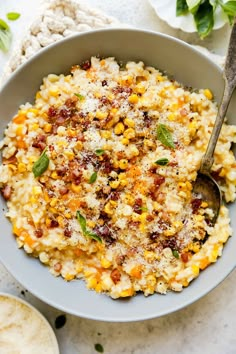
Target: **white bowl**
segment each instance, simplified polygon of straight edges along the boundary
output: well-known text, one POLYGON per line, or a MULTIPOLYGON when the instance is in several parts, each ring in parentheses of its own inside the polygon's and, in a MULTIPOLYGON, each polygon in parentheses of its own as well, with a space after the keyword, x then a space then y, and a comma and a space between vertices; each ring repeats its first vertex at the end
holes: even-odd
POLYGON ((59 354, 59 348, 55 334, 45 317, 35 308, 27 302, 15 296, 5 293, 0 292, 0 316, 1 320, 0 325, 0 352, 3 353, 3 345, 4 347, 4 354, 10 353, 9 354, 18 352, 31 353, 59 354))
MULTIPOLYGON (((154 9, 159 18, 166 22, 170 26, 176 29, 180 29, 186 32, 192 33, 197 31, 192 14, 189 13, 183 16, 176 16, 176 0, 149 0, 150 4, 154 9)), ((219 5, 216 9, 214 18, 215 20, 213 29, 218 29, 224 26, 228 21, 227 17, 221 9, 219 5)))
MULTIPOLYGON (((87 59, 94 55, 98 55, 102 57, 113 56, 119 61, 142 60, 147 64, 166 71, 184 84, 196 88, 208 88, 213 91, 216 99, 220 99, 223 89, 223 80, 220 68, 186 43, 162 34, 132 29, 111 29, 85 33, 68 38, 43 50, 14 73, 2 89, 0 93, 0 130, 2 134, 5 127, 17 110, 21 103, 34 100, 34 96, 40 85, 43 77, 50 73, 67 73, 71 66, 87 59)), ((232 270, 236 264, 235 252, 236 248, 236 239, 235 234, 230 238, 225 246, 222 257, 213 265, 204 270, 196 280, 180 293, 157 294, 147 297, 140 294, 132 298, 120 300, 113 300, 106 295, 87 290, 83 281, 77 281, 66 282, 61 278, 55 278, 49 272, 38 260, 28 256, 24 251, 17 248, 11 225, 4 215, 3 209, 6 209, 5 201, 0 199, 0 223, 1 227, 0 248, 0 260, 21 284, 40 299, 53 306, 72 314, 92 319, 107 321, 131 321, 147 319, 164 315, 184 307, 202 297, 220 283, 232 270)), ((235 123, 236 99, 234 94, 228 113, 229 123, 235 123)), ((236 230, 235 204, 229 205, 233 229, 236 230)))

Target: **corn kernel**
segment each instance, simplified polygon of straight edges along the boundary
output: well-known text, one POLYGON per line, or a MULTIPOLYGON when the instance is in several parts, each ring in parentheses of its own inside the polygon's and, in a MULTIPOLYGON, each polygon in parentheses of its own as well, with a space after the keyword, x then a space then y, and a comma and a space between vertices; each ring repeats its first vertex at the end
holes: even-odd
POLYGON ((166 230, 163 232, 165 236, 173 236, 176 232, 176 230, 172 227, 170 227, 170 228, 166 230))
POLYGON ((82 189, 83 188, 79 185, 77 185, 73 183, 71 185, 71 190, 76 193, 80 193, 82 189))
POLYGON ((135 124, 135 123, 132 119, 126 118, 124 120, 124 124, 130 128, 134 128, 135 124))
POLYGON ((119 162, 119 168, 122 169, 126 169, 128 166, 128 160, 126 159, 121 159, 119 162))
POLYGON ((130 75, 126 75, 122 77, 120 81, 121 85, 128 85, 128 86, 132 84, 133 82, 133 77, 130 75))
POLYGON ((52 96, 56 97, 59 93, 59 89, 56 87, 51 87, 49 90, 49 94, 52 96))
POLYGON ((135 130, 131 128, 129 128, 125 130, 123 135, 124 135, 125 138, 129 139, 133 139, 135 136, 135 130))
POLYGON ((176 115, 175 113, 170 113, 167 118, 168 118, 169 121, 175 121, 177 116, 176 115))
POLYGON ((157 79, 160 83, 161 82, 165 81, 165 77, 164 77, 161 75, 157 75, 157 79))
POLYGON ((126 138, 122 138, 121 141, 122 144, 125 145, 129 145, 129 139, 126 138))
POLYGON ((91 277, 87 280, 87 284, 86 284, 88 288, 90 288, 94 289, 96 287, 97 283, 97 279, 95 277, 91 277))
POLYGON ((144 253, 144 258, 149 261, 153 261, 155 258, 155 253, 154 252, 145 250, 144 253))
POLYGON ((41 94, 39 90, 36 94, 36 99, 40 99, 41 98, 41 94))
POLYGON ((112 263, 110 261, 103 257, 101 260, 101 266, 104 268, 109 268, 110 267, 112 263))
POLYGON ((37 110, 39 109, 31 108, 27 111, 32 113, 36 115, 37 115, 39 111, 37 110))
POLYGON ((94 95, 95 98, 99 98, 98 99, 102 97, 102 94, 99 92, 95 92, 94 95))
POLYGON ((183 223, 180 221, 177 221, 173 222, 173 225, 176 230, 179 231, 183 228, 183 223))
POLYGON ((75 275, 73 274, 67 273, 64 277, 65 280, 70 281, 74 279, 75 277, 75 275))
POLYGON ((95 288, 95 291, 99 293, 102 292, 103 288, 102 290, 102 285, 99 283, 98 283, 95 288))
POLYGON ((71 219, 72 217, 71 213, 65 213, 65 216, 67 219, 71 219))
POLYGON ((119 124, 118 122, 114 128, 114 133, 117 135, 119 135, 123 133, 125 128, 124 127, 123 123, 119 122, 119 124))
POLYGON ((96 118, 100 120, 105 119, 107 118, 108 114, 109 113, 105 112, 97 111, 96 114, 96 118))
POLYGON ((212 100, 213 96, 212 92, 208 89, 205 89, 203 92, 206 97, 210 100, 212 100))
POLYGON ((108 215, 112 215, 113 213, 113 209, 110 203, 111 202, 109 202, 105 205, 104 210, 108 215))
POLYGON ((192 265, 192 267, 191 267, 193 272, 195 276, 198 276, 199 274, 199 267, 196 265, 192 265))
POLYGON ((150 146, 150 148, 153 147, 155 146, 153 145, 155 145, 153 141, 149 139, 144 139, 143 144, 144 142, 144 146, 149 148, 150 146))
POLYGON ((58 175, 56 171, 53 171, 51 174, 51 178, 56 179, 58 179, 58 175))
POLYGON ((204 220, 204 216, 202 215, 195 215, 195 220, 200 222, 204 220))
POLYGON ((77 134, 75 130, 69 129, 68 129, 67 133, 69 137, 76 137, 77 134))
POLYGON ((52 198, 51 202, 50 200, 50 205, 51 207, 55 207, 58 202, 58 199, 56 198, 52 198))
POLYGON ((50 133, 52 130, 52 125, 48 123, 44 125, 44 128, 43 128, 46 133, 50 133))
POLYGON ((73 152, 66 150, 64 153, 67 157, 69 161, 72 161, 73 160, 75 156, 73 152))
POLYGON ((89 228, 93 228, 97 225, 96 224, 95 222, 91 220, 87 220, 87 224, 89 228))
POLYGON ((136 86, 135 91, 140 94, 141 94, 145 93, 146 89, 145 88, 142 84, 143 83, 140 83, 136 86))
POLYGON ((64 228, 65 224, 64 226, 64 218, 62 216, 58 216, 57 219, 58 222, 60 227, 63 228, 64 228))
POLYGON ((42 192, 42 188, 39 186, 34 186, 32 190, 33 194, 36 195, 40 195, 42 192))
POLYGON ((18 170, 21 174, 22 173, 26 171, 26 165, 23 163, 19 163, 18 166, 18 170))
POLYGON ((83 148, 83 143, 80 141, 78 141, 75 146, 75 148, 79 151, 81 151, 83 148))
POLYGON ((113 115, 117 114, 118 113, 118 109, 117 108, 113 108, 110 110, 110 114, 113 115))
POLYGON ((121 291, 120 296, 121 297, 129 297, 133 295, 134 293, 134 292, 133 288, 131 288, 121 291))
POLYGON ((103 58, 100 62, 100 65, 103 66, 106 64, 105 58, 104 60, 103 58))
POLYGON ((31 125, 30 128, 31 131, 35 131, 39 129, 39 125, 36 123, 35 123, 31 125))
POLYGON ((109 139, 111 136, 111 131, 105 130, 104 130, 100 131, 100 133, 101 137, 105 139, 109 139))
POLYGON ((47 227, 50 227, 51 223, 51 219, 50 218, 46 218, 46 221, 45 222, 47 227))
POLYGON ((111 188, 115 189, 118 188, 118 187, 120 183, 120 181, 118 180, 114 180, 116 181, 111 181, 109 184, 111 188))
POLYGON ((131 94, 128 99, 129 103, 134 104, 136 104, 137 103, 139 99, 138 95, 134 94, 131 94))
POLYGON ((203 208, 207 208, 208 207, 208 203, 204 201, 204 202, 201 203, 201 207, 203 208))
POLYGON ((62 205, 58 207, 58 211, 60 212, 64 212, 65 210, 65 206, 62 205))

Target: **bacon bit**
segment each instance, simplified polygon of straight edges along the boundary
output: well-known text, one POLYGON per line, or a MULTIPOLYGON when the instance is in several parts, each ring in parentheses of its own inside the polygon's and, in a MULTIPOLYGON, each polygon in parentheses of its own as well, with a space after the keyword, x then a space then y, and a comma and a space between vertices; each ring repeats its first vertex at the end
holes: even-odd
POLYGON ((105 79, 104 81, 103 79, 102 84, 103 87, 108 85, 107 81, 105 79))
POLYGON ((60 176, 65 176, 66 172, 67 172, 68 168, 64 166, 61 167, 57 169, 56 170, 56 171, 59 177, 60 176))
POLYGON ((144 111, 143 113, 144 119, 144 123, 145 127, 149 128, 151 125, 152 121, 153 120, 149 117, 148 112, 144 111))
POLYGON ((188 253, 181 253, 181 258, 184 263, 187 263, 188 261, 188 255, 189 257, 188 253))
POLYGON ((155 174, 156 174, 157 168, 157 166, 152 166, 149 170, 150 173, 155 174))
POLYGON ((51 152, 55 150, 53 145, 49 145, 49 149, 51 152))
POLYGON ((32 147, 38 148, 43 151, 45 149, 46 145, 46 135, 43 135, 41 134, 37 136, 34 141, 32 145, 32 147))
POLYGON ((84 70, 87 70, 91 68, 91 64, 90 60, 86 60, 85 62, 81 64, 81 68, 84 70))
POLYGON ((56 119, 55 124, 58 126, 63 125, 65 122, 66 118, 62 116, 60 116, 56 119))
POLYGON ((120 195, 121 194, 117 191, 113 191, 110 195, 110 198, 108 199, 115 201, 117 201, 119 199, 120 195))
MULTIPOLYGON (((62 109, 61 109, 59 113, 59 117, 66 118, 67 118, 71 117, 71 113, 72 113, 70 109, 68 108, 64 108, 62 109)), ((57 120, 58 122, 58 119, 57 120)))
POLYGON ((185 116, 187 116, 188 112, 185 108, 182 108, 180 111, 180 115, 184 117, 185 116))
POLYGON ((158 232, 154 232, 149 235, 150 240, 155 241, 159 238, 161 234, 158 232))
POLYGON ((39 228, 35 230, 34 233, 37 238, 41 238, 43 235, 43 230, 40 228, 39 228))
POLYGON ((160 192, 159 192, 157 196, 156 201, 159 203, 163 203, 165 199, 165 194, 160 192))
POLYGON ((72 231, 66 227, 64 231, 64 236, 70 238, 72 234, 72 231))
POLYGON ((102 96, 100 99, 101 103, 105 105, 109 104, 110 103, 109 99, 105 96, 102 96))
POLYGON ((149 223, 150 222, 154 220, 154 216, 152 215, 147 215, 146 219, 149 223))
POLYGON ((65 104, 68 108, 75 107, 77 102, 78 102, 78 97, 76 95, 72 96, 73 97, 67 99, 65 102, 65 104))
POLYGON ((174 161, 171 161, 167 164, 171 167, 177 167, 178 166, 178 162, 174 161))
POLYGON ((112 89, 113 93, 117 94, 122 93, 130 94, 132 93, 132 89, 130 87, 126 87, 118 86, 112 89))
POLYGON ((51 106, 50 108, 49 106, 48 112, 49 113, 47 113, 50 118, 55 117, 56 116, 58 111, 57 110, 55 107, 51 106))
POLYGON ((55 220, 51 220, 50 225, 51 228, 58 227, 59 225, 59 223, 55 220))
POLYGON ((154 178, 154 184, 157 188, 158 187, 165 182, 165 177, 158 175, 154 178))
POLYGON ((5 200, 9 200, 11 195, 12 190, 10 186, 8 185, 6 185, 1 191, 2 194, 5 200))
POLYGON ((169 237, 167 238, 162 242, 163 248, 171 248, 172 250, 176 250, 178 251, 177 241, 175 237, 169 237))
POLYGON ((15 164, 17 161, 17 159, 15 155, 11 156, 11 157, 7 159, 3 158, 2 163, 4 164, 2 165, 9 164, 15 164))
POLYGON ((61 195, 66 195, 69 191, 70 190, 66 187, 63 187, 59 189, 60 196, 61 195))
POLYGON ((200 207, 202 202, 202 199, 198 198, 196 198, 191 201, 191 202, 193 213, 194 214, 196 214, 200 207))
POLYGON ((54 266, 54 270, 57 272, 60 272, 62 268, 62 267, 61 263, 57 262, 54 266))
POLYGON ((125 255, 118 255, 116 258, 116 262, 118 266, 120 266, 124 263, 125 259, 125 255))
POLYGON ((118 269, 116 268, 114 269, 113 269, 110 275, 111 278, 114 283, 115 284, 116 284, 120 281, 121 277, 121 275, 118 269))
MULTIPOLYGON (((113 237, 112 233, 109 227, 106 224, 102 226, 96 226, 93 231, 105 241, 107 245, 109 245, 116 241, 115 240, 113 237)), ((103 218, 104 222, 105 221, 108 220, 103 218)))
POLYGON ((135 200, 133 208, 134 212, 138 214, 142 214, 142 208, 141 210, 142 204, 143 202, 141 198, 139 198, 135 199, 135 200))

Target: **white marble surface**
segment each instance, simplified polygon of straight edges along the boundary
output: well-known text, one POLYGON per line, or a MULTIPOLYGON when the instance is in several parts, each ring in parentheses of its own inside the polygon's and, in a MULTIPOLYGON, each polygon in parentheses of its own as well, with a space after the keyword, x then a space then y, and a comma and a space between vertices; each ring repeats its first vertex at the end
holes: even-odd
MULTIPOLYGON (((236 271, 233 271, 227 279, 209 294, 194 304, 173 314, 147 321, 132 323, 108 323, 83 319, 70 315, 66 315, 67 321, 63 328, 56 330, 54 326, 55 319, 61 312, 45 304, 26 291, 21 294, 24 290, 0 264, 0 290, 20 296, 36 306, 47 318, 55 330, 60 346, 61 354, 95 354, 94 343, 102 343, 105 354, 160 354, 236 354, 236 337, 235 333, 236 323, 235 311, 236 307, 236 271)), ((97 7, 122 21, 140 28, 162 31, 193 43, 203 45, 219 54, 225 54, 226 45, 229 32, 227 26, 215 32, 208 40, 203 42, 199 40, 196 35, 187 35, 180 31, 175 31, 162 22, 158 20, 147 0, 86 0, 87 4, 97 7)), ((21 19, 12 24, 14 36, 14 44, 22 37, 25 30, 35 16, 41 0, 30 1, 26 0, 10 0, 1 2, 0 17, 4 17, 5 13, 9 11, 18 11, 22 14, 21 19)), ((6 55, 0 52, 0 75, 10 54, 6 55)), ((0 354, 2 354, 0 346, 0 354)))

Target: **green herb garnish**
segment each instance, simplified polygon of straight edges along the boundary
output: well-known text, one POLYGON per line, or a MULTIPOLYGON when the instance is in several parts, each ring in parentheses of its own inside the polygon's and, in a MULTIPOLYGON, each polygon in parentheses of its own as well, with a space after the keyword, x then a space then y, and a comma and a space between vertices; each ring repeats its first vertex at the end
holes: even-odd
POLYGON ((155 164, 162 166, 164 166, 168 164, 169 162, 170 161, 166 158, 160 158, 162 159, 157 159, 159 160, 155 161, 155 164))
POLYGON ((89 183, 92 184, 96 181, 97 177, 97 172, 95 172, 90 176, 89 183))
POLYGON ((90 230, 88 230, 86 224, 86 220, 82 214, 81 214, 79 210, 76 213, 76 217, 79 223, 81 228, 84 235, 93 239, 99 242, 102 242, 101 238, 95 233, 94 233, 90 230))
POLYGON ((81 101, 85 99, 85 96, 82 95, 78 93, 74 93, 74 95, 76 95, 79 99, 81 101))
POLYGON ((20 16, 20 13, 14 12, 8 12, 10 13, 6 13, 8 14, 6 15, 8 20, 13 21, 17 20, 20 16))
POLYGON ((225 2, 221 0, 176 0, 176 16, 182 16, 191 13, 194 17, 196 28, 199 35, 202 39, 208 36, 211 32, 214 26, 214 22, 216 14, 216 10, 220 7, 222 11, 227 15, 229 22, 232 26, 234 18, 236 15, 236 1, 232 0, 225 2))
POLYGON ((102 345, 98 343, 94 345, 95 350, 100 353, 103 353, 104 351, 104 349, 102 345))
POLYGON ((95 149, 95 154, 98 156, 100 156, 104 154, 105 152, 105 150, 101 149, 97 149, 96 151, 95 149))
POLYGON ((46 149, 48 148, 45 148, 38 160, 34 163, 32 170, 34 175, 34 177, 38 177, 42 175, 47 169, 49 165, 49 159, 47 155, 46 154, 46 149))
POLYGON ((9 50, 12 38, 12 35, 10 29, 8 25, 4 20, 0 19, 0 50, 4 51, 2 52, 6 52, 9 50))
POLYGON ((175 144, 174 144, 172 136, 170 132, 167 127, 163 124, 159 124, 157 127, 157 138, 164 146, 175 149, 175 144))
POLYGON ((148 211, 148 208, 146 207, 140 207, 140 210, 144 211, 148 211))
POLYGON ((172 253, 175 258, 179 259, 179 252, 176 250, 172 250, 172 253))

